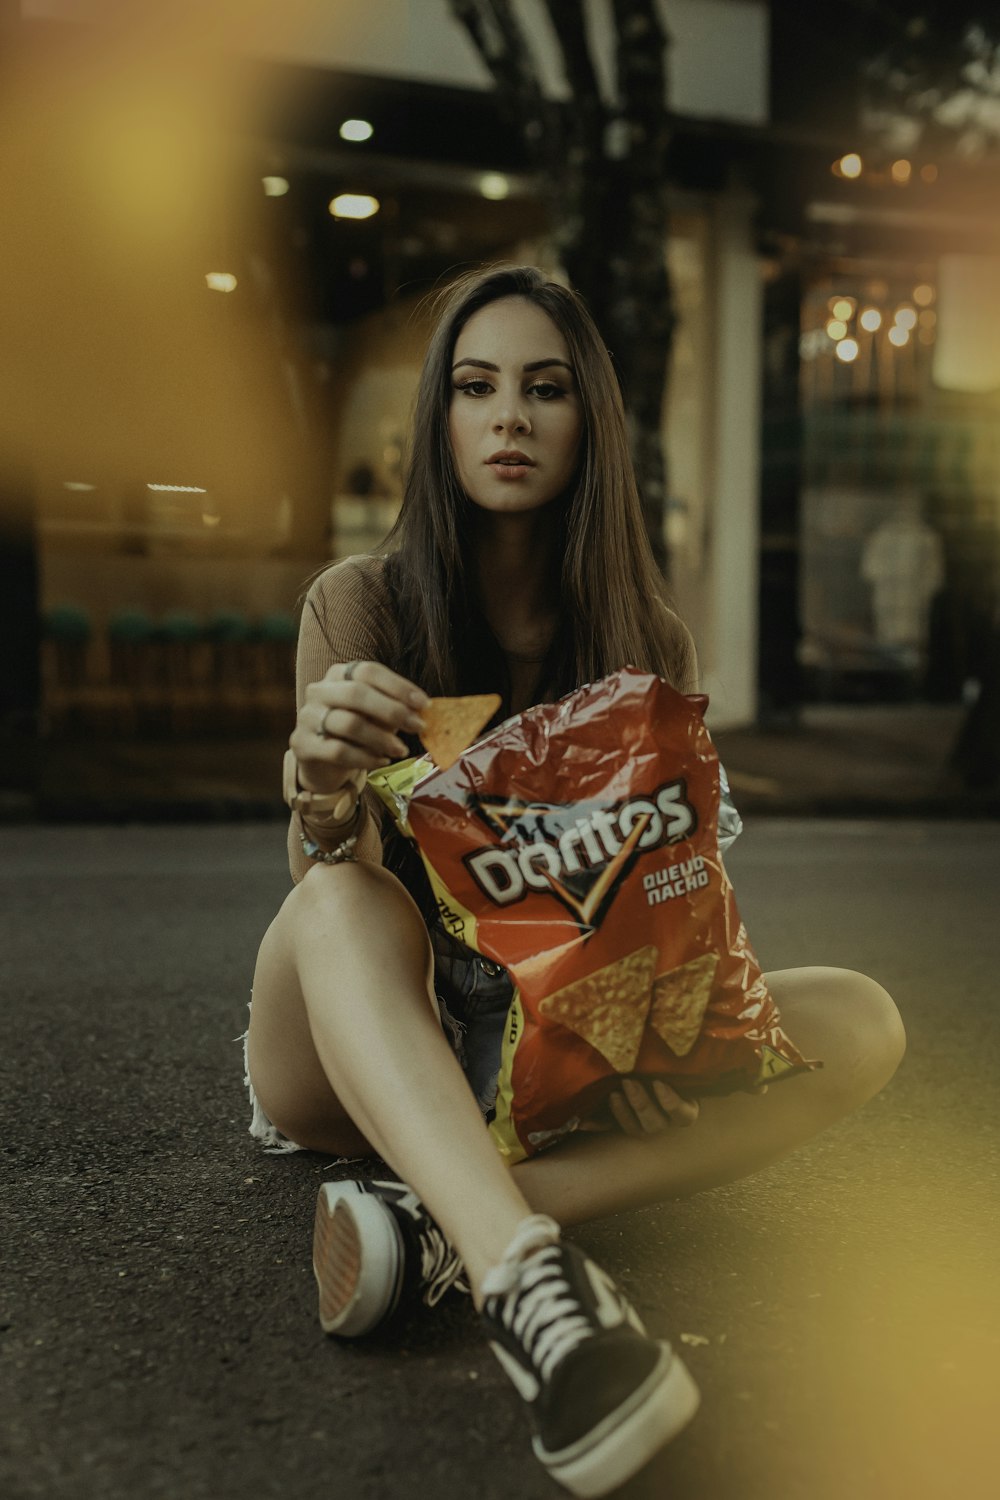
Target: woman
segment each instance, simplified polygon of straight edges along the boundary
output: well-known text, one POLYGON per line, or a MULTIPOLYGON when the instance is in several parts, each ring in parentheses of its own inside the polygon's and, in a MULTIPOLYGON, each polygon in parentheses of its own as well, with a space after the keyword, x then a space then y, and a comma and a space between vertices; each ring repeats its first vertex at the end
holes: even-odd
POLYGON ((298 767, 289 852, 296 884, 263 941, 255 977, 247 1053, 257 1133, 347 1157, 374 1153, 391 1164, 399 1183, 326 1183, 319 1195, 314 1252, 323 1328, 344 1337, 365 1333, 389 1316, 403 1295, 420 1295, 431 1306, 451 1284, 466 1282, 500 1361, 533 1414, 535 1452, 553 1475, 576 1493, 597 1496, 623 1482, 690 1418, 698 1401, 694 1383, 667 1346, 651 1339, 612 1282, 559 1234, 564 1226, 722 1184, 774 1161, 882 1089, 903 1055, 903 1027, 889 995, 862 974, 824 968, 772 973, 767 981, 798 1048, 826 1065, 767 1094, 686 1101, 665 1085, 625 1080, 610 1104, 615 1129, 577 1137, 509 1169, 482 1124, 491 1107, 510 983, 496 966, 475 962, 437 929, 417 871, 391 835, 384 842, 375 798, 342 795, 362 773, 413 752, 428 694, 498 690, 504 700, 497 720, 630 663, 694 691, 697 672, 690 635, 665 604, 642 524, 618 387, 607 352, 579 299, 535 269, 503 267, 465 277, 448 295, 421 374, 407 489, 391 556, 355 558, 324 571, 306 597, 298 659, 299 710, 290 744, 298 767))

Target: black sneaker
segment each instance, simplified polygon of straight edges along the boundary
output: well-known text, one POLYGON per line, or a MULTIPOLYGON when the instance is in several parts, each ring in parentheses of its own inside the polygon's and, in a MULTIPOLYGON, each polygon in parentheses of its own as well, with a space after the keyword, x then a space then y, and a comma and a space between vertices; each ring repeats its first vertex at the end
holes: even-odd
POLYGON ((612 1280, 576 1247, 560 1242, 558 1226, 542 1214, 525 1220, 501 1264, 489 1272, 483 1283, 484 1301, 481 1313, 495 1354, 529 1408, 535 1430, 533 1451, 552 1476, 578 1497, 599 1497, 623 1484, 694 1417, 700 1394, 688 1371, 666 1343, 653 1340, 612 1280))
POLYGON ((324 1332, 352 1338, 367 1334, 387 1320, 405 1297, 419 1297, 432 1307, 452 1284, 467 1292, 462 1261, 412 1190, 400 1182, 350 1180, 324 1183, 318 1195, 313 1242, 313 1267, 319 1290, 319 1317, 324 1332))

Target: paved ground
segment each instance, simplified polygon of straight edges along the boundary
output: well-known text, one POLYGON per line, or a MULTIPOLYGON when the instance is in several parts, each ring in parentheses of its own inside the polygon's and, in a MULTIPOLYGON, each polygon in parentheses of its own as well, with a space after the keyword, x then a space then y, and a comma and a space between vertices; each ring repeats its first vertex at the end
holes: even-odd
MULTIPOLYGON (((719 731, 715 737, 740 809, 756 815, 1000 817, 1000 786, 973 793, 965 791, 948 768, 949 753, 960 728, 963 710, 955 705, 913 704, 808 706, 795 728, 719 731)), ((19 767, 13 768, 14 746, 0 742, 0 822, 38 817, 47 822, 110 820, 215 820, 281 817, 280 766, 288 736, 280 732, 258 739, 101 740, 84 733, 21 748, 19 767)))
MULTIPOLYGON (((14 1500, 244 1500, 382 1500, 416 1491, 448 1500, 540 1500, 558 1493, 534 1464, 517 1400, 460 1299, 402 1327, 395 1340, 343 1346, 318 1334, 307 1252, 315 1188, 330 1164, 318 1156, 263 1157, 249 1141, 234 1038, 242 1027, 257 940, 287 887, 280 825, 6 828, 0 846, 2 985, 9 1025, 0 1061, 4 1166, 0 1492, 14 1500)), ((620 1279, 658 1333, 687 1340, 686 1356, 705 1393, 702 1413, 665 1456, 623 1492, 634 1500, 930 1500, 944 1494, 979 1500, 996 1495, 998 1330, 996 1081, 1000 1060, 994 937, 1000 838, 996 824, 804 821, 754 820, 728 861, 749 929, 765 967, 831 962, 870 971, 896 995, 909 1029, 909 1053, 889 1091, 794 1157, 745 1182, 578 1231, 576 1237, 620 1279)))

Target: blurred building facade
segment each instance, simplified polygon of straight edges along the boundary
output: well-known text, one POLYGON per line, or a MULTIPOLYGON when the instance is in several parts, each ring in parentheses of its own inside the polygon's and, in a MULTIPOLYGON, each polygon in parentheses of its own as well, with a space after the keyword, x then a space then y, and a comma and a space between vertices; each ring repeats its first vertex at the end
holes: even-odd
MULTIPOLYGON (((134 84, 94 139, 137 117, 160 185, 125 257, 126 223, 110 189, 106 217, 80 215, 67 252, 76 268, 111 245, 116 276, 92 265, 83 290, 102 286, 102 316, 54 326, 50 359, 66 368, 59 341, 77 343, 63 393, 21 414, 36 503, 46 725, 116 724, 131 732, 206 733, 221 717, 238 732, 290 723, 293 617, 306 580, 327 560, 378 546, 398 510, 412 397, 430 323, 425 295, 456 269, 498 258, 552 263, 544 206, 521 145, 499 118, 486 69, 441 0, 293 5, 274 21, 230 18, 217 39, 241 59, 223 83, 208 63, 201 84, 223 111, 199 123, 163 82, 164 116, 145 116, 134 84), (219 148, 186 207, 183 184, 209 139, 219 148), (165 152, 163 121, 191 123, 186 156, 165 152)), ((930 696, 953 702, 975 677, 976 642, 996 599, 999 461, 997 425, 1000 221, 983 189, 995 168, 932 160, 847 162, 856 145, 848 117, 815 119, 795 30, 758 0, 663 0, 670 34, 673 219, 667 251, 680 314, 664 416, 670 495, 665 522, 676 602, 696 635, 715 728, 793 717, 802 701, 930 696)), ((39 65, 38 79, 105 78, 102 47, 82 44, 89 6, 24 4, 21 46, 39 65)), ((593 54, 604 69, 614 56, 608 5, 587 0, 593 54)), ((73 159, 71 106, 39 149, 40 161, 73 159)), ((532 40, 552 94, 563 88, 544 26, 532 40)), ((119 163, 124 192, 143 162, 119 163)), ((53 257, 46 285, 66 271, 53 257)))

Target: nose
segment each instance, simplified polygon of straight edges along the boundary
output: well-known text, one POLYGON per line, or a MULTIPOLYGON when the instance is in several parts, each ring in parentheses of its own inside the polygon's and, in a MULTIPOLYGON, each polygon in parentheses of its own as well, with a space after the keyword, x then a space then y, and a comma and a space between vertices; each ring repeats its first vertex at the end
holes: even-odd
POLYGON ((526 412, 521 408, 520 404, 513 402, 506 404, 494 415, 493 428, 495 433, 510 432, 527 433, 531 431, 531 424, 526 412))

